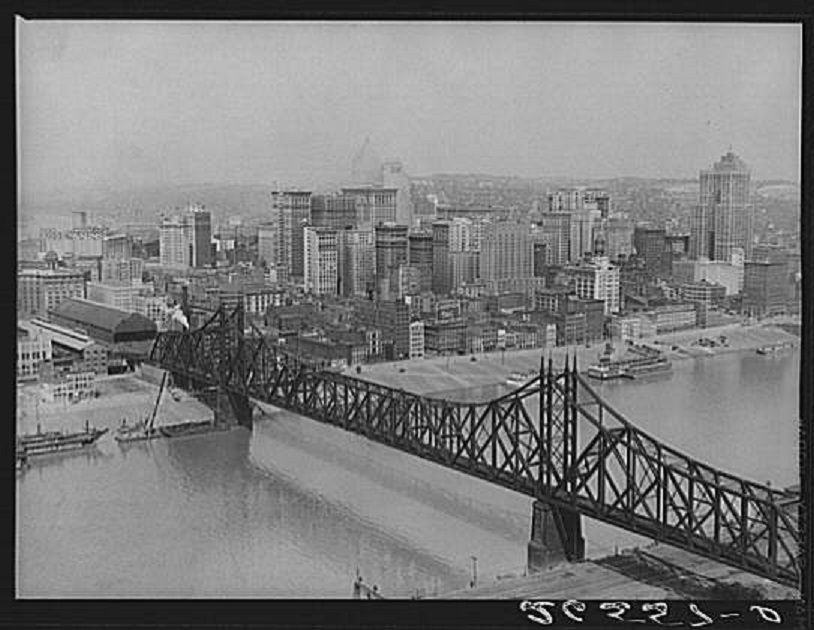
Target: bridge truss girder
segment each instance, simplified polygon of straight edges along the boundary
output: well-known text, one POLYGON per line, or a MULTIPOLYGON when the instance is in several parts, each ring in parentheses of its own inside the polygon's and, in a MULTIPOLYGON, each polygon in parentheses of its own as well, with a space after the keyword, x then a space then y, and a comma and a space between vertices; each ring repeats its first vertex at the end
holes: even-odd
POLYGON ((713 468, 659 442, 636 427, 602 400, 577 372, 575 363, 555 372, 550 359, 535 378, 509 394, 484 403, 463 403, 422 396, 309 366, 290 351, 265 339, 254 327, 245 332, 241 309, 230 312, 221 309, 197 331, 161 333, 151 351, 151 362, 198 381, 216 384, 233 394, 256 399, 353 432, 436 463, 581 514, 796 587, 800 581, 799 540, 795 504, 788 506, 782 493, 713 468))

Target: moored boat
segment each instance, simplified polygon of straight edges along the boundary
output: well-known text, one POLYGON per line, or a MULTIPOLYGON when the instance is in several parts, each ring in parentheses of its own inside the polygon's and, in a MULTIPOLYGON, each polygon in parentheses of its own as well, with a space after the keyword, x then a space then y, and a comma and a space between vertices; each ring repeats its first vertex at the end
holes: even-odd
POLYGON ((588 376, 601 380, 608 380, 616 378, 627 378, 631 379, 652 374, 666 373, 672 371, 672 364, 662 352, 650 348, 634 346, 630 347, 630 354, 621 358, 613 359, 613 348, 608 344, 603 355, 599 357, 599 362, 589 367, 587 371, 588 376))
POLYGON ((40 432, 38 426, 38 432, 34 434, 22 435, 17 438, 16 458, 24 460, 31 456, 81 449, 95 444, 109 429, 98 429, 90 426, 87 422, 84 431, 71 433, 67 433, 60 431, 40 432))

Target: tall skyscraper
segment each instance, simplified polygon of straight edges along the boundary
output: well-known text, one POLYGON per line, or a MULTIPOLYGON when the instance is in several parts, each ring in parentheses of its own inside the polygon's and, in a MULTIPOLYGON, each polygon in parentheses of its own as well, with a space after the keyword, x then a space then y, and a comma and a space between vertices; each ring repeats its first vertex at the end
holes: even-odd
POLYGON ((565 265, 569 260, 571 225, 571 214, 566 212, 550 212, 541 214, 540 220, 533 232, 535 240, 546 245, 545 253, 547 265, 565 265))
POLYGON ((191 257, 190 265, 197 268, 208 266, 212 264, 212 237, 211 216, 209 211, 205 210, 203 206, 195 204, 188 207, 188 219, 190 227, 191 257))
POLYGON ((375 269, 375 238, 373 230, 343 230, 339 232, 340 246, 339 272, 340 276, 340 293, 344 296, 354 296, 369 297, 374 289, 375 269))
POLYGON ((369 228, 385 222, 396 222, 397 200, 397 188, 367 185, 365 186, 343 187, 341 192, 347 196, 353 197, 355 202, 357 221, 356 226, 361 229, 369 228))
POLYGON ((667 275, 671 274, 671 258, 668 251, 666 241, 666 229, 641 223, 634 228, 633 242, 637 257, 644 261, 645 269, 647 273, 654 277, 667 275))
POLYGON ((279 279, 283 280, 302 281, 304 274, 304 228, 310 222, 311 198, 311 191, 288 190, 290 191, 272 191, 272 210, 277 229, 276 265, 279 279))
POLYGON ((408 261, 409 265, 419 270, 419 285, 420 291, 431 291, 433 282, 433 235, 431 231, 426 230, 408 233, 408 261))
POLYGON ((337 295, 339 287, 339 278, 338 274, 339 260, 338 233, 335 229, 320 227, 304 227, 304 285, 306 290, 318 294, 328 294, 337 295))
POLYGON ((751 256, 753 225, 753 208, 750 202, 750 172, 746 164, 730 150, 708 170, 702 170, 700 174, 700 198, 691 221, 690 255, 694 259, 707 258, 711 260, 730 261, 734 248, 742 248, 747 259, 751 256))
POLYGON ((437 221, 432 224, 433 252, 433 264, 432 291, 437 294, 442 295, 448 294, 451 290, 452 280, 449 256, 450 246, 450 222, 446 221, 437 221))
POLYGON ((179 216, 162 219, 159 228, 159 256, 161 266, 172 269, 189 268, 191 259, 190 248, 190 229, 185 217, 179 216))
POLYGON ((570 231, 569 260, 572 262, 577 262, 592 254, 594 249, 594 229, 600 218, 600 210, 583 207, 570 212, 570 231))
POLYGON ((212 245, 211 214, 202 206, 192 203, 184 213, 168 218, 163 219, 159 227, 159 253, 161 265, 170 268, 204 267, 212 264, 212 245))
POLYGON ((394 159, 386 160, 382 166, 382 180, 385 187, 397 189, 396 200, 396 213, 395 222, 402 225, 413 226, 413 204, 411 198, 409 177, 408 177, 400 160, 394 159))
POLYGON ((277 225, 274 223, 265 223, 258 226, 258 259, 269 267, 275 267, 277 261, 276 252, 278 236, 277 235, 277 225))
POLYGON ((513 280, 533 277, 533 242, 530 232, 530 226, 522 222, 514 221, 498 221, 484 226, 483 240, 481 244, 480 273, 481 279, 487 282, 495 282, 503 280, 513 280))
POLYGON ((375 227, 375 265, 378 292, 381 299, 392 299, 398 294, 399 278, 399 267, 407 264, 408 256, 408 226, 389 223, 383 223, 375 227))
POLYGON ((318 227, 330 227, 336 229, 353 229, 357 228, 356 199, 353 195, 339 194, 324 195, 320 194, 311 196, 311 225, 318 227))

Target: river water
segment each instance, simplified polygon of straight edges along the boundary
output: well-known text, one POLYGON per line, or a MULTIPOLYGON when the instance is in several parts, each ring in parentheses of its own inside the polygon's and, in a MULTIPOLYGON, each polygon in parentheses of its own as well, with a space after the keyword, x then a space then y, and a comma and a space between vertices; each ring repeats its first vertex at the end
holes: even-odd
MULTIPOLYGON (((107 435, 92 452, 54 457, 36 463, 17 478, 17 588, 19 597, 213 597, 348 598, 357 570, 388 597, 440 593, 467 586, 475 567, 481 580, 523 572, 530 520, 530 499, 308 419, 270 408, 251 433, 245 430, 120 447, 107 435)), ((673 375, 598 385, 601 395, 642 429, 701 460, 751 479, 779 487, 798 483, 797 408, 799 350, 772 357, 744 353, 676 363, 673 375)), ((589 557, 646 541, 626 532, 584 519, 589 557)))

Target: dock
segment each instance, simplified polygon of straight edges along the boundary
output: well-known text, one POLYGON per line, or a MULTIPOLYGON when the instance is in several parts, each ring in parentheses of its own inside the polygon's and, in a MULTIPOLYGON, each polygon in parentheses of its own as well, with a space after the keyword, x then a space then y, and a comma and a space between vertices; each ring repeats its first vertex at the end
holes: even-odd
POLYGON ((666 545, 655 544, 639 549, 628 550, 610 556, 574 563, 561 563, 541 572, 520 577, 492 581, 440 595, 432 599, 603 599, 607 598, 664 600, 669 599, 799 599, 799 591, 715 561, 666 545))

